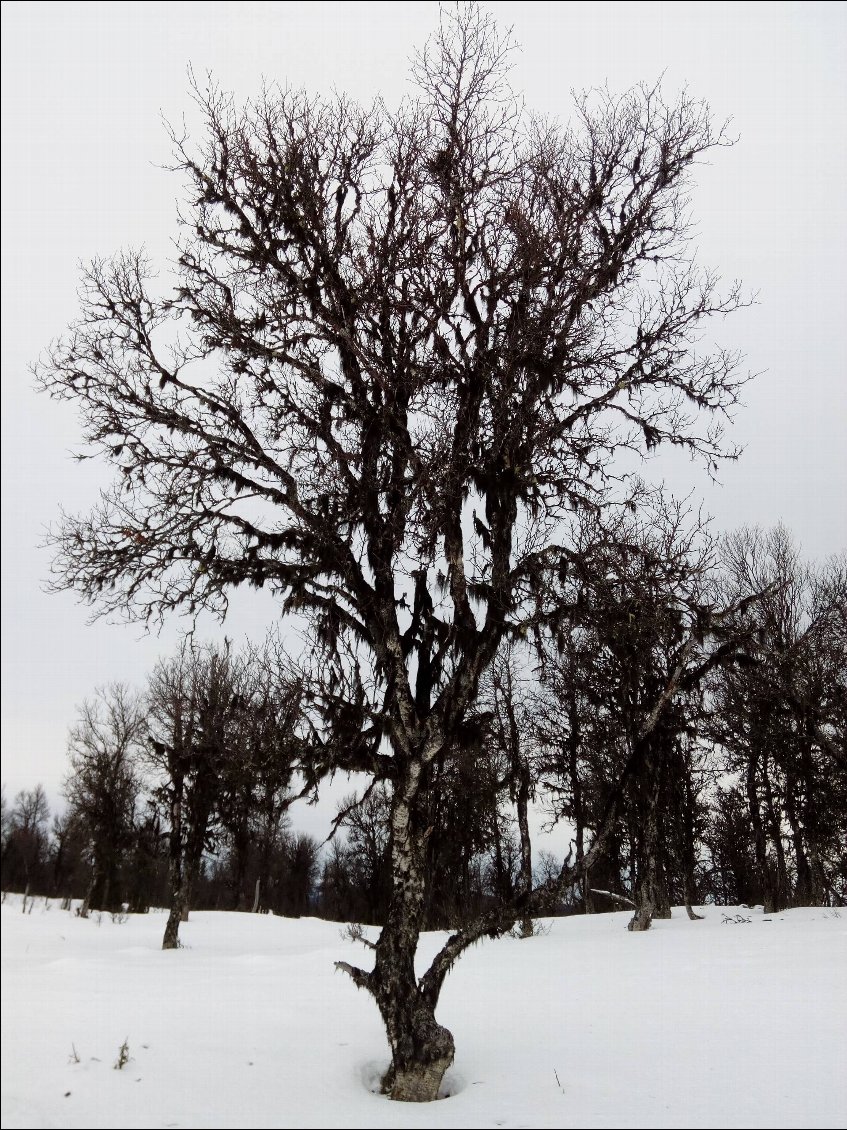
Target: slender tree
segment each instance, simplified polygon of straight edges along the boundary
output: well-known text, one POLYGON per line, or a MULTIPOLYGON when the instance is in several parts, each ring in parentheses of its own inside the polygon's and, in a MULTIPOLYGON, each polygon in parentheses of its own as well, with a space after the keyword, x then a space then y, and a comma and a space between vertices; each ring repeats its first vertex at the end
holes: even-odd
POLYGON ((512 894, 521 914, 520 932, 522 937, 533 936, 533 925, 529 910, 529 901, 533 886, 532 846, 529 823, 530 804, 535 798, 536 760, 533 756, 533 734, 529 671, 526 666, 526 656, 522 668, 520 652, 512 640, 506 640, 481 681, 480 703, 489 708, 491 717, 490 730, 486 744, 495 762, 495 771, 506 787, 515 812, 518 835, 519 864, 512 894))

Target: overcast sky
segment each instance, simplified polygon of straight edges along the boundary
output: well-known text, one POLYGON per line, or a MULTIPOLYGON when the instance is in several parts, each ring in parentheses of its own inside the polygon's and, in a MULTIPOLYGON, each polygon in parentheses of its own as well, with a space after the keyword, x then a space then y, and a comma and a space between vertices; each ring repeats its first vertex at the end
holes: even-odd
MULTIPOLYGON (((4 3, 2 47, 2 461, 2 776, 8 797, 40 780, 56 798, 64 770, 66 732, 78 704, 98 685, 118 679, 141 685, 156 658, 175 645, 178 623, 158 637, 142 637, 138 627, 87 623, 88 612, 69 594, 47 596, 41 589, 50 561, 39 545, 59 509, 85 510, 107 480, 101 469, 69 459, 79 436, 74 410, 35 394, 27 367, 75 316, 78 262, 142 243, 163 265, 170 256, 179 179, 164 170, 171 154, 161 118, 191 121, 186 68, 212 73, 241 100, 255 93, 263 79, 328 92, 333 86, 365 102, 380 91, 390 104, 404 93, 410 56, 436 24, 435 3, 4 3)), ((695 490, 720 529, 785 521, 811 557, 847 549, 847 397, 845 386, 847 115, 847 4, 491 3, 488 4, 521 45, 513 80, 533 109, 565 118, 570 113, 571 91, 606 84, 614 91, 663 75, 668 95, 683 87, 709 102, 716 119, 730 118, 738 143, 698 170, 694 204, 701 261, 758 294, 758 304, 713 327, 716 342, 744 350, 747 368, 762 375, 748 387, 731 436, 746 449, 741 461, 724 469, 721 486, 710 486, 701 468, 677 462, 657 466, 677 494, 695 490)), ((227 635, 261 638, 276 612, 272 603, 254 597, 238 602, 227 635)), ((319 833, 320 818, 303 813, 297 822, 319 833)))

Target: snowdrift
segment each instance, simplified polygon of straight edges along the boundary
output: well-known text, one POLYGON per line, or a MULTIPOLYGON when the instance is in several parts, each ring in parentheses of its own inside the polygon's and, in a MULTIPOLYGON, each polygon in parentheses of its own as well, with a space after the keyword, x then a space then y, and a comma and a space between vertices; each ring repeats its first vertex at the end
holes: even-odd
MULTIPOLYGON (((643 935, 627 934, 628 912, 549 921, 539 937, 483 942, 464 956, 446 983, 438 1015, 456 1036, 457 1056, 438 1102, 420 1108, 391 1103, 375 1091, 390 1056, 375 1006, 332 966, 337 958, 367 963, 368 953, 344 938, 338 924, 231 913, 194 913, 181 930, 185 948, 167 953, 159 949, 165 916, 156 912, 115 922, 108 914, 84 920, 40 899, 23 915, 20 896, 7 896, 2 906, 2 1127, 458 1127, 841 1127, 847 1118, 847 911, 811 907, 765 917, 760 909, 704 907, 705 921, 691 923, 681 910, 643 935)), ((429 934, 422 940, 421 964, 439 947, 444 935, 429 934)))

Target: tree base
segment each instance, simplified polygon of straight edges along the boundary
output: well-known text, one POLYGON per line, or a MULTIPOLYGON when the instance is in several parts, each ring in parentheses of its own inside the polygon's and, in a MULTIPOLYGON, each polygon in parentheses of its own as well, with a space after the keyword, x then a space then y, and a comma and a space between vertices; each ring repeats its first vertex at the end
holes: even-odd
POLYGON ((628 931, 635 932, 647 931, 650 927, 652 922, 652 913, 637 910, 630 921, 627 926, 628 931))
POLYGON ((179 931, 180 919, 179 914, 172 909, 169 915, 165 928, 162 945, 162 950, 175 949, 180 948, 179 931))
POLYGON ((417 1065, 398 1072, 392 1065, 383 1080, 382 1091, 395 1101, 406 1102, 430 1102, 436 1100, 445 1073, 452 1062, 452 1058, 446 1058, 427 1065, 417 1065))

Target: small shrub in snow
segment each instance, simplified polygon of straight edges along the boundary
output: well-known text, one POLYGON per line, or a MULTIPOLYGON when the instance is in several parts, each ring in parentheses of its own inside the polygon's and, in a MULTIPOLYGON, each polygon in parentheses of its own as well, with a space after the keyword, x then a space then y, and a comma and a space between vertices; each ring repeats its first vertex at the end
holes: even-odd
POLYGON ((371 949, 375 949, 375 944, 368 939, 365 935, 363 926, 359 923, 348 923, 345 928, 340 931, 341 940, 360 943, 371 949))
POLYGON ((114 1065, 114 1070, 122 1070, 131 1059, 129 1053, 128 1036, 120 1046, 117 1059, 114 1065))

